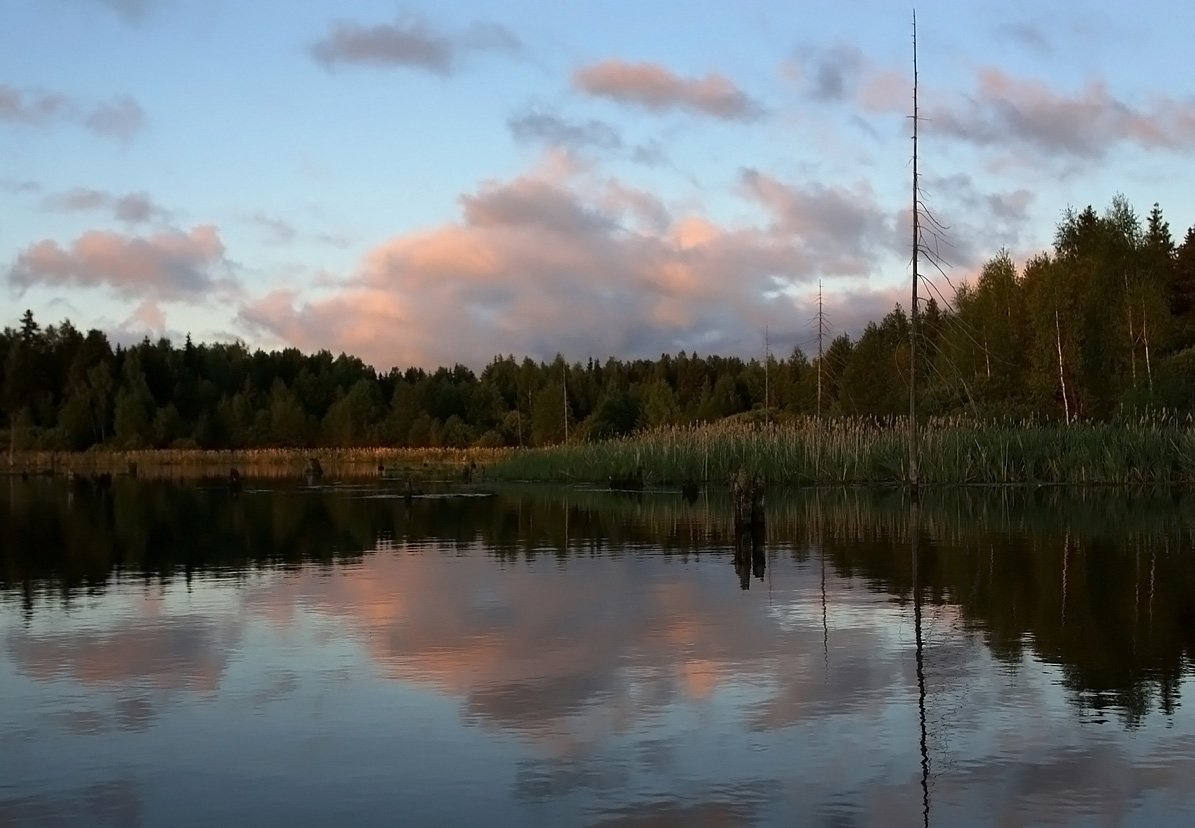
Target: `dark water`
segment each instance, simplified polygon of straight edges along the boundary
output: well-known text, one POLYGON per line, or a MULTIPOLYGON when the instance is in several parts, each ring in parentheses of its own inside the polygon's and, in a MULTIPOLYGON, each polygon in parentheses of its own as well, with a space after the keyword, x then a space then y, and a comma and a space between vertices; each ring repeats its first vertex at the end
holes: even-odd
POLYGON ((898 492, 831 491, 770 496, 768 530, 753 555, 748 541, 736 566, 726 495, 711 492, 689 505, 676 492, 634 496, 578 490, 506 489, 481 497, 404 498, 374 483, 307 489, 274 481, 233 495, 223 487, 116 480, 111 490, 71 493, 61 481, 9 481, 0 496, 0 825, 924 825, 1195 825, 1195 545, 1195 499, 1189 494, 929 492, 915 513, 898 492))

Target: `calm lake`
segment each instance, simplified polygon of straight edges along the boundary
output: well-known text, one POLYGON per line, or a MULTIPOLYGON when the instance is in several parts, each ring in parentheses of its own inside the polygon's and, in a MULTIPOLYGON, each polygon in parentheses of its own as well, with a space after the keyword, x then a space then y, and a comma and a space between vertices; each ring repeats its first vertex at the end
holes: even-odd
POLYGON ((110 489, 72 492, 60 478, 0 481, 0 825, 496 825, 1155 826, 1195 824, 1195 500, 1191 493, 928 490, 915 511, 900 491, 838 490, 769 493, 767 532, 736 559, 728 496, 715 489, 687 503, 678 492, 619 493, 569 488, 483 488, 404 499, 397 484, 365 480, 311 488, 284 481, 248 481, 238 494, 218 483, 115 480, 110 489))

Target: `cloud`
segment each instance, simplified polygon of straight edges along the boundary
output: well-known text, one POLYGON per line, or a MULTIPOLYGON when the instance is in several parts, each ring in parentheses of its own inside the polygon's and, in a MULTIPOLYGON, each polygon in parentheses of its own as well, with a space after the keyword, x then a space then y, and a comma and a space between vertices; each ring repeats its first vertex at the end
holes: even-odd
POLYGON ((533 110, 517 116, 511 116, 506 123, 513 137, 520 142, 536 142, 576 150, 591 148, 606 150, 618 150, 624 145, 618 131, 601 120, 571 121, 553 113, 537 110, 533 110))
POLYGON ((892 249, 897 245, 898 221, 880 207, 874 194, 865 184, 850 189, 837 185, 829 186, 813 183, 802 186, 789 184, 748 167, 740 172, 741 187, 747 196, 755 200, 770 213, 777 231, 799 237, 806 247, 838 263, 835 270, 852 275, 864 275, 876 255, 892 249))
POLYGON ((599 211, 583 204, 569 192, 551 183, 536 179, 525 178, 506 184, 489 184, 479 194, 462 196, 461 201, 466 223, 478 228, 495 227, 538 228, 563 234, 583 235, 593 231, 602 232, 613 227, 613 220, 599 211))
POLYGON ((1030 52, 1038 56, 1049 56, 1054 50, 1050 39, 1042 26, 1027 22, 1011 23, 1000 26, 996 29, 997 36, 1015 43, 1030 52))
POLYGON ((165 218, 169 216, 168 212, 153 202, 149 196, 142 192, 126 194, 115 198, 112 206, 115 217, 119 220, 131 223, 146 222, 165 218))
POLYGON ((457 33, 449 34, 434 31, 421 21, 411 20, 365 26, 352 21, 340 20, 330 25, 328 33, 309 48, 312 57, 329 68, 341 63, 387 67, 414 68, 446 76, 455 71, 462 54, 481 52, 519 53, 524 48, 516 35, 498 24, 485 22, 476 23, 457 33))
POLYGON ((480 21, 472 24, 460 33, 457 37, 457 41, 465 50, 490 51, 511 54, 520 54, 525 50, 522 42, 515 34, 505 27, 491 21, 480 21))
POLYGON ((977 89, 966 105, 934 107, 928 114, 929 129, 982 146, 1017 144, 1039 151, 1097 160, 1120 142, 1148 148, 1176 149, 1195 145, 1195 102, 1160 98, 1138 106, 1114 97, 1103 82, 1092 81, 1080 93, 1070 94, 1054 90, 1042 82, 1018 79, 994 68, 979 72, 977 89))
MULTIPOLYGON (((952 99, 944 96, 922 101, 923 130, 945 136, 979 147, 1021 152, 1029 149, 1037 159, 1100 160, 1120 145, 1131 145, 1150 150, 1180 150, 1195 147, 1195 98, 1178 99, 1161 96, 1132 101, 1115 96, 1103 81, 1092 80, 1078 93, 1056 90, 1044 82, 1011 76, 1000 69, 988 68, 977 71, 974 88, 952 99)), ((910 80, 896 72, 869 72, 860 88, 859 103, 871 112, 898 113, 907 111, 910 80)))
POLYGON ((144 128, 146 121, 145 113, 135 100, 127 96, 118 97, 110 101, 97 104, 85 104, 62 93, 37 90, 23 90, 0 83, 0 122, 36 127, 45 127, 66 123, 75 123, 99 135, 114 138, 126 143, 130 141, 144 128))
POLYGON ((545 148, 577 152, 591 149, 606 152, 622 152, 630 161, 648 166, 657 166, 666 162, 667 157, 662 147, 655 141, 630 147, 626 147, 618 130, 606 122, 598 119, 571 120, 549 111, 533 109, 518 115, 512 115, 506 122, 514 140, 527 144, 536 143, 545 148))
POLYGON ((308 241, 342 248, 351 245, 351 239, 343 233, 324 231, 305 231, 290 221, 279 216, 259 210, 244 218, 259 232, 262 239, 268 243, 278 245, 287 245, 297 241, 308 241))
POLYGON ((148 299, 141 302, 128 317, 121 323, 120 328, 127 331, 132 329, 147 330, 158 336, 164 335, 166 328, 166 318, 165 313, 157 302, 148 299))
POLYGON ((280 244, 292 242, 296 237, 297 233, 295 227, 290 223, 281 218, 258 211, 252 215, 251 220, 271 242, 280 244))
POLYGON ((76 239, 68 249, 51 240, 43 240, 21 251, 8 273, 9 284, 22 289, 38 285, 62 287, 108 287, 125 297, 165 299, 201 299, 214 292, 229 293, 235 286, 232 279, 217 273, 228 268, 216 226, 200 225, 187 232, 169 230, 142 237, 106 231, 88 231, 76 239))
POLYGON ((852 97, 865 71, 870 67, 858 47, 844 43, 823 49, 811 50, 808 54, 798 59, 796 73, 804 82, 807 93, 816 100, 827 102, 843 101, 852 97))
POLYGON ((127 96, 97 106, 85 116, 83 122, 86 127, 97 134, 115 138, 126 143, 130 141, 144 128, 146 120, 144 110, 133 100, 127 96))
POLYGON ((169 212, 156 203, 147 193, 139 192, 116 195, 102 191, 88 188, 76 188, 69 191, 48 195, 42 201, 43 209, 65 212, 109 211, 116 220, 131 224, 144 223, 169 219, 169 212))
POLYGON ((97 190, 84 188, 77 188, 67 192, 49 196, 43 200, 43 206, 48 209, 69 212, 94 211, 108 205, 110 198, 108 194, 97 190))
POLYGON ((484 185, 460 198, 461 216, 457 222, 388 239, 369 252, 354 275, 316 296, 289 290, 260 296, 241 307, 240 320, 248 329, 306 349, 329 347, 354 353, 379 367, 465 363, 481 367, 496 353, 524 353, 549 360, 557 351, 575 358, 653 356, 679 349, 753 354, 766 325, 779 332, 791 328, 794 308, 787 291, 825 278, 869 276, 897 220, 881 212, 865 189, 795 188, 754 172, 754 186, 768 195, 743 191, 755 203, 771 198, 764 226, 723 226, 693 211, 673 213, 657 196, 612 178, 587 178, 577 170, 542 171, 484 185))
MULTIPOLYGON (((1016 250, 1030 243, 1028 235, 1033 225, 1033 217, 1030 212, 1036 200, 1034 192, 1026 187, 996 192, 977 184, 970 175, 961 172, 944 176, 927 176, 922 179, 922 201, 945 226, 937 228, 930 221, 925 224, 926 246, 932 246, 935 256, 950 266, 964 271, 960 275, 951 274, 952 280, 963 280, 977 273, 984 260, 1003 248, 1016 250)), ((952 299, 953 290, 947 290, 942 279, 945 297, 952 299)), ((928 278, 939 278, 931 271, 928 278)))
POLYGON ((27 125, 41 126, 70 117, 74 109, 74 105, 68 97, 58 92, 25 91, 0 83, 0 120, 27 125))
POLYGON ((91 0, 109 8, 123 20, 131 25, 140 23, 146 18, 153 7, 159 5, 159 0, 91 0))
POLYGON ((668 156, 662 145, 655 141, 650 141, 646 143, 636 146, 631 156, 632 160, 646 166, 658 166, 668 162, 668 156))
POLYGON ((676 110, 685 110, 725 120, 753 121, 763 115, 764 108, 723 75, 709 74, 702 78, 687 78, 679 76, 658 64, 648 63, 630 63, 612 59, 578 69, 573 76, 574 86, 585 93, 658 113, 676 110))
POLYGON ((24 179, 4 178, 0 180, 0 190, 11 193, 19 194, 40 192, 42 189, 40 182, 30 179, 24 179))

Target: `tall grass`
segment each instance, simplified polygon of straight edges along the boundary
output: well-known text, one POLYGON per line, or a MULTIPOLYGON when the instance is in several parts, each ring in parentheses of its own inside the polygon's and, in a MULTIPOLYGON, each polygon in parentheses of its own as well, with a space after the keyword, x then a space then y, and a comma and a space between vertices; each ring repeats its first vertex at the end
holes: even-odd
POLYGON ((447 448, 425 448, 356 447, 352 448, 278 448, 231 450, 171 449, 149 450, 91 450, 84 452, 18 451, 4 459, 12 472, 125 472, 134 464, 138 474, 155 477, 186 477, 228 473, 235 466, 242 474, 261 477, 288 476, 302 473, 309 458, 317 458, 328 474, 376 474, 379 466, 395 471, 445 470, 467 466, 471 463, 491 464, 511 453, 508 449, 480 448, 465 449, 447 448))
MULTIPOLYGON (((641 469, 648 483, 723 482, 738 468, 760 473, 772 484, 853 484, 902 482, 907 478, 908 442, 905 419, 826 419, 804 418, 780 424, 756 424, 726 421, 701 426, 658 429, 602 443, 563 445, 514 453, 492 469, 491 476, 508 479, 600 482, 641 469)), ((1155 415, 1132 421, 1066 424, 1044 422, 988 422, 962 418, 930 419, 921 429, 919 445, 919 480, 928 484, 1162 484, 1195 482, 1195 427, 1190 418, 1155 415)))

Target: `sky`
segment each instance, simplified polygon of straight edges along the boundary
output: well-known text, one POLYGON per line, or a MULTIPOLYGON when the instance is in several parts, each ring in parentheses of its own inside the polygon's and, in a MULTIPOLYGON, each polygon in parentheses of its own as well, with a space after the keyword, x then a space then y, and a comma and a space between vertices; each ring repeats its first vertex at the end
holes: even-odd
MULTIPOLYGON (((654 358, 681 350, 752 357, 815 348, 819 282, 829 331, 853 333, 910 298, 913 7, 888 0, 725 0, 571 2, 199 0, 0 0, 0 273, 5 325, 15 326, 26 307, 45 325, 68 319, 124 343, 159 337, 353 353, 379 369, 462 364, 479 369, 499 353, 548 359, 654 358)), ((1018 261, 1047 248, 1067 206, 1103 208, 1121 192, 1143 217, 1158 201, 1178 241, 1195 220, 1190 157, 1195 145, 1195 75, 1184 70, 1195 35, 1195 17, 1183 2, 953 2, 917 5, 921 184, 924 205, 946 230, 929 239, 947 265, 921 288, 941 302, 1003 248, 1018 261)))

